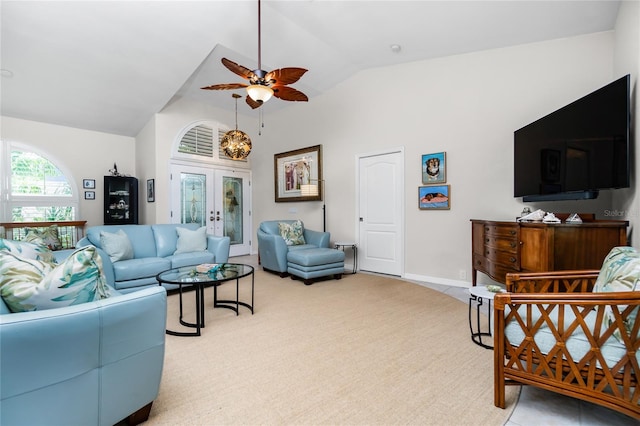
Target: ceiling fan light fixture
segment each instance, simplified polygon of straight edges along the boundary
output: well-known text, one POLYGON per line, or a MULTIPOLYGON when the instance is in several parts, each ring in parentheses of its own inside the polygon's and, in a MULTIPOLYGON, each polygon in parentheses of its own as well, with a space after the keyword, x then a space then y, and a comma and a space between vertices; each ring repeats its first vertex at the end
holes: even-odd
POLYGON ((247 87, 247 92, 249 96, 255 101, 259 103, 263 103, 266 102, 273 96, 274 92, 270 87, 258 84, 254 84, 247 87))

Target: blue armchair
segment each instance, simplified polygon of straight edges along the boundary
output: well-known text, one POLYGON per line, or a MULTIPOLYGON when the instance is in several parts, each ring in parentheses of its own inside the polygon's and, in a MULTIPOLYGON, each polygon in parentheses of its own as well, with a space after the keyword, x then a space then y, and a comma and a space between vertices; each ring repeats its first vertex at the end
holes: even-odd
POLYGON ((51 424, 111 426, 126 418, 131 425, 147 420, 153 402, 158 394, 164 359, 166 316, 166 289, 156 286, 131 293, 113 296, 102 300, 62 308, 16 313, 11 313, 0 297, 0 339, 1 345, 0 368, 0 425, 38 425, 51 424))
POLYGON ((304 228, 303 234, 306 244, 288 246, 280 234, 278 223, 282 222, 290 224, 296 220, 275 220, 273 221, 265 221, 261 223, 257 232, 258 242, 259 259, 264 270, 275 272, 283 277, 288 275, 288 268, 287 255, 290 250, 301 250, 313 248, 328 248, 330 241, 330 233, 326 232, 316 231, 304 228))

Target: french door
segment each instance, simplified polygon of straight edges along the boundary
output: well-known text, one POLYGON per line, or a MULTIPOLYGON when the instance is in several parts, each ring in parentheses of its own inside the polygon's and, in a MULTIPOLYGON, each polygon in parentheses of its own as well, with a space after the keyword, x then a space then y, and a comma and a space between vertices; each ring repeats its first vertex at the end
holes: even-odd
POLYGON ((207 227, 207 233, 219 236, 228 236, 231 242, 230 251, 230 256, 250 255, 251 241, 250 196, 250 172, 243 170, 205 168, 174 163, 171 167, 171 189, 172 211, 171 215, 173 223, 196 223, 207 227))

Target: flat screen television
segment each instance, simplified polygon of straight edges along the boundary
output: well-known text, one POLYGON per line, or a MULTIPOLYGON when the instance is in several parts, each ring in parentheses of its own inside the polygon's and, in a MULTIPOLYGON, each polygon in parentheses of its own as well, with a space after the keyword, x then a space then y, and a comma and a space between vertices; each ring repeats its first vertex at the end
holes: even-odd
POLYGON ((514 196, 523 198, 523 202, 564 200, 595 199, 600 190, 630 187, 630 76, 627 75, 519 129, 514 132, 514 196))

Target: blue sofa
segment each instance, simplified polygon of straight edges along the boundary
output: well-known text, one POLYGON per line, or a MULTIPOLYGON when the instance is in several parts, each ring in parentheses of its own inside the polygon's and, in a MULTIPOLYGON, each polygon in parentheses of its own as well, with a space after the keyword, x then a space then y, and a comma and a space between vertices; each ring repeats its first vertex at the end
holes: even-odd
POLYGON ((280 235, 279 224, 281 222, 292 224, 296 220, 273 220, 271 221, 265 221, 261 223, 257 232, 259 256, 260 262, 264 269, 271 272, 275 272, 282 276, 287 276, 289 267, 287 257, 289 251, 293 251, 320 248, 328 248, 330 241, 330 233, 326 232, 316 231, 305 228, 303 233, 305 244, 295 245, 288 246, 280 235))
MULTIPOLYGON (((204 263, 224 263, 228 261, 230 244, 230 237, 219 237, 207 234, 207 251, 201 251, 175 254, 178 240, 177 228, 186 228, 190 230, 195 230, 199 228, 199 224, 155 224, 153 225, 110 225, 89 227, 86 231, 86 236, 78 242, 77 247, 92 245, 98 248, 103 261, 104 271, 108 284, 120 292, 125 293, 138 290, 145 287, 158 286, 156 275, 165 270, 173 268, 204 263), (102 246, 100 236, 101 232, 115 233, 122 229, 128 237, 133 247, 134 258, 112 262, 102 246)), ((175 287, 167 285, 167 290, 175 287)))
POLYGON ((127 294, 119 294, 106 299, 62 308, 16 313, 11 313, 0 297, 0 337, 1 345, 0 368, 0 425, 113 425, 126 418, 130 424, 140 423, 148 417, 151 405, 158 395, 164 360, 166 316, 166 289, 156 286, 127 294))

